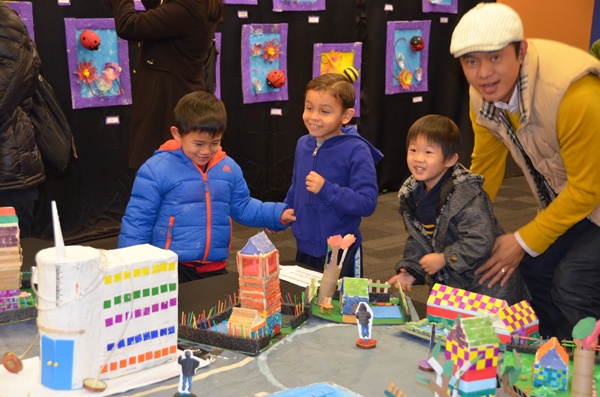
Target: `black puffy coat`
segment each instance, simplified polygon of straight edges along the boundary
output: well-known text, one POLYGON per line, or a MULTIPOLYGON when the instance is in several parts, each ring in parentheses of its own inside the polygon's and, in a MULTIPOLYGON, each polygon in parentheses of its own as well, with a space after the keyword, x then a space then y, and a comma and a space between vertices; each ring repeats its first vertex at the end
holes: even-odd
POLYGON ((205 89, 203 66, 208 56, 211 43, 218 23, 209 21, 208 10, 208 2, 204 0, 164 0, 161 6, 159 0, 143 0, 147 12, 136 12, 132 0, 110 0, 114 13, 116 32, 123 39, 140 42, 140 51, 135 68, 133 79, 133 97, 129 149, 129 167, 136 170, 166 141, 172 138, 170 128, 174 123, 173 110, 181 97, 191 92, 205 89))
POLYGON ((40 64, 40 59, 23 23, 18 15, 8 6, 0 0, 0 190, 10 190, 31 187, 43 182, 45 178, 43 161, 36 145, 33 126, 27 115, 26 109, 31 97, 35 91, 40 64))

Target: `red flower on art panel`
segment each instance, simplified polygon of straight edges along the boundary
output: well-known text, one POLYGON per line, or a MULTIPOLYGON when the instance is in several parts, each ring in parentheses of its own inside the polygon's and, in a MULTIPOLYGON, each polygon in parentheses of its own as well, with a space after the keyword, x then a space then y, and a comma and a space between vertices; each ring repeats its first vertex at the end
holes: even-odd
POLYGON ((280 47, 278 39, 274 39, 264 43, 263 52, 263 56, 265 59, 265 61, 273 62, 274 60, 279 59, 280 55, 280 47))
POLYGON ((80 62, 79 65, 78 76, 80 81, 90 84, 94 82, 98 77, 97 69, 93 65, 93 61, 86 62, 84 58, 83 62, 80 62))

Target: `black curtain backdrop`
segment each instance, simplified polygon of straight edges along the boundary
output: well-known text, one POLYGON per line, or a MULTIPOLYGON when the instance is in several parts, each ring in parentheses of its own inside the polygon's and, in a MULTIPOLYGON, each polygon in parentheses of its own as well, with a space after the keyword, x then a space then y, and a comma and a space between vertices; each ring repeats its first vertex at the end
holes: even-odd
MULTIPOLYGON (((405 161, 405 136, 410 125, 421 116, 432 113, 442 114, 453 119, 462 130, 464 142, 460 160, 468 167, 472 145, 472 133, 468 116, 468 87, 457 61, 449 53, 450 38, 455 25, 463 14, 480 1, 476 0, 458 0, 458 14, 422 13, 422 0, 326 0, 327 10, 318 12, 272 12, 272 0, 259 0, 257 5, 226 5, 224 19, 219 29, 222 34, 221 67, 221 97, 228 111, 228 126, 223 143, 224 150, 238 162, 243 170, 252 195, 260 200, 279 201, 284 198, 290 183, 296 140, 306 132, 301 118, 306 84, 312 77, 313 44, 363 42, 362 57, 361 117, 355 120, 362 135, 386 155, 378 167, 378 182, 381 192, 396 191, 409 174, 405 161), (288 23, 287 70, 289 101, 243 104, 241 77, 241 26, 254 23, 288 23), (429 51, 429 92, 385 95, 385 50, 387 21, 431 20, 429 51), (309 16, 319 16, 318 24, 309 23, 309 16), (272 116, 270 111, 281 108, 282 116, 272 116), (240 18, 238 11, 247 11, 248 18, 240 18), (385 5, 393 5, 393 11, 385 11, 385 5), (414 97, 422 97, 422 102, 413 103, 414 97)), ((71 6, 59 6, 57 0, 32 0, 36 44, 42 60, 42 73, 52 85, 72 128, 78 155, 64 173, 50 174, 40 189, 34 234, 41 239, 53 239, 50 202, 56 200, 65 242, 71 244, 116 235, 128 201, 135 173, 127 168, 127 150, 131 105, 72 110, 69 77, 65 39, 64 18, 111 18, 113 14, 107 0, 71 0, 71 6), (119 116, 120 125, 106 125, 107 116, 119 116)), ((129 42, 130 67, 134 67, 137 54, 137 43, 129 42)))

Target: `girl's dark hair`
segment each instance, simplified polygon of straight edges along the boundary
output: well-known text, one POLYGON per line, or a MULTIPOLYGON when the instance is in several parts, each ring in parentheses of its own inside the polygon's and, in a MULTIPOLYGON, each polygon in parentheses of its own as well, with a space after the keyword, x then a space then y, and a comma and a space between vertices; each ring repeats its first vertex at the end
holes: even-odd
POLYGON ((179 100, 174 110, 174 124, 178 129, 181 137, 193 131, 209 133, 211 137, 219 134, 223 134, 226 128, 227 120, 227 116, 224 104, 212 94, 201 91, 196 91, 186 95, 179 100))
POLYGON ((435 114, 422 117, 413 123, 408 132, 406 142, 407 149, 411 141, 412 142, 419 136, 423 136, 428 142, 440 145, 445 161, 452 156, 459 153, 461 144, 462 137, 459 128, 452 120, 447 117, 435 114))

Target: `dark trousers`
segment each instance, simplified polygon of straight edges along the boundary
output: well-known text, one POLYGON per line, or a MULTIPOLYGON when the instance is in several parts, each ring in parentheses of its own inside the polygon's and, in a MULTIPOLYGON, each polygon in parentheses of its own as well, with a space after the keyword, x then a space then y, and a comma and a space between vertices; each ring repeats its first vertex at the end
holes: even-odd
MULTIPOLYGON (((340 278, 347 277, 354 277, 359 278, 363 277, 362 245, 353 244, 348 250, 340 273, 340 278)), ((322 272, 324 268, 326 260, 330 260, 331 252, 328 256, 316 257, 297 251, 296 258, 296 262, 306 265, 322 272)), ((341 259, 343 250, 340 250, 338 256, 338 264, 341 259)))
POLYGON ((211 272, 201 273, 197 272, 193 267, 187 266, 180 263, 178 266, 178 280, 180 285, 184 283, 207 278, 220 275, 229 274, 226 268, 211 272))
POLYGON ((37 186, 23 189, 0 191, 0 207, 14 207, 19 221, 20 237, 23 238, 31 236, 33 225, 33 220, 34 204, 38 197, 38 190, 37 186))
POLYGON ((545 337, 555 336, 560 339, 572 340, 572 330, 578 321, 586 317, 593 317, 600 320, 600 285, 600 227, 586 219, 577 224, 561 237, 543 254, 534 258, 527 255, 519 266, 521 273, 532 296, 532 307, 536 313, 540 322, 540 336, 545 337))

